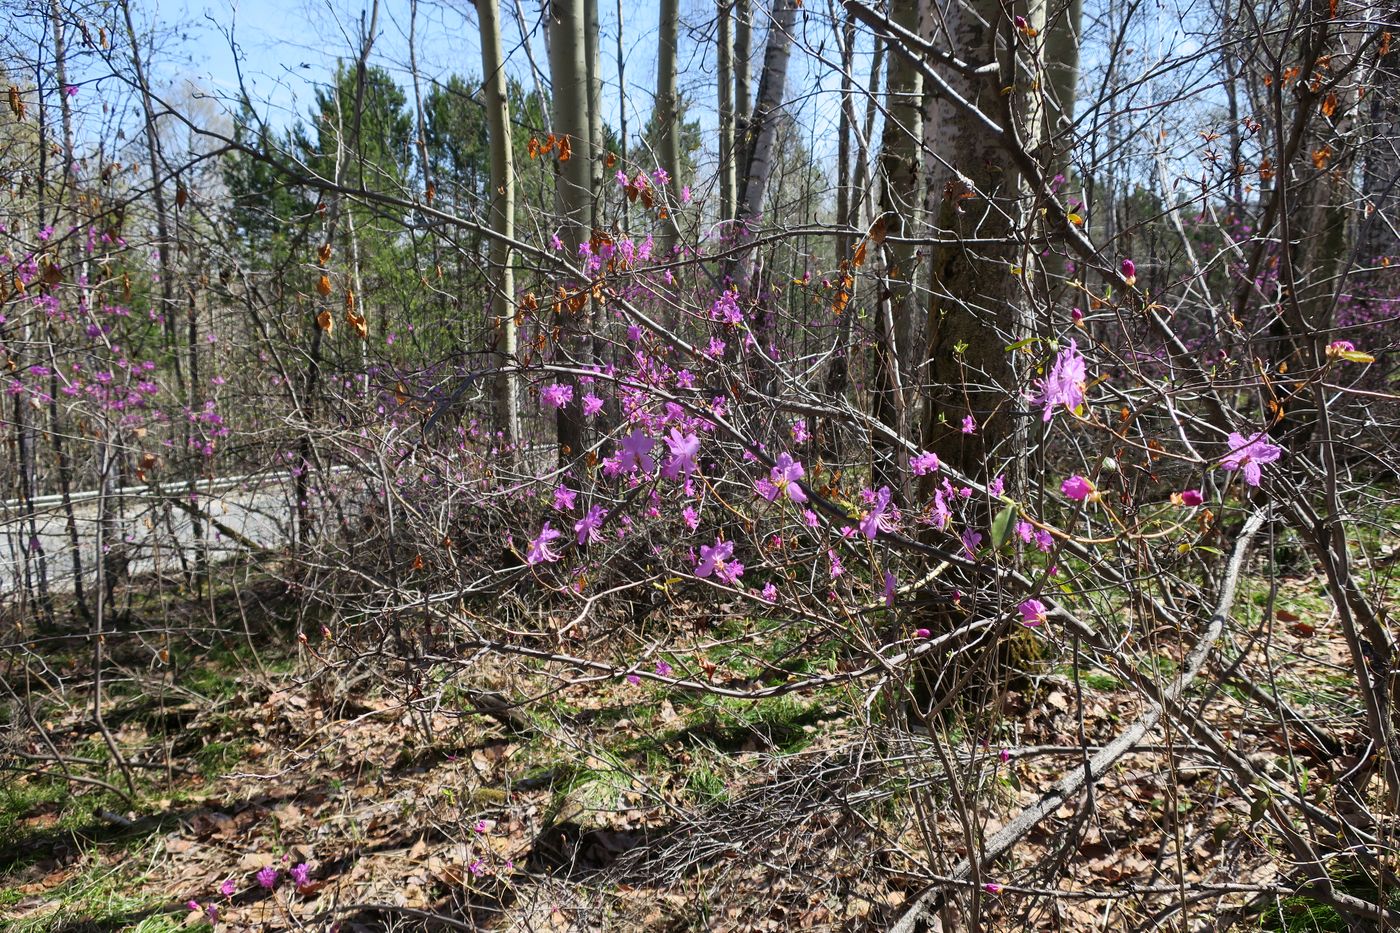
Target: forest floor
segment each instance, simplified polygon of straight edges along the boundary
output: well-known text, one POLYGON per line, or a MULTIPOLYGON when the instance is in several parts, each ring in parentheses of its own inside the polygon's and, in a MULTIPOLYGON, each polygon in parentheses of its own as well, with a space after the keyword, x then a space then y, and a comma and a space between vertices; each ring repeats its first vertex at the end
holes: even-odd
MULTIPOLYGON (((88 640, 77 636, 34 638, 25 661, 9 661, 7 770, 0 771, 0 926, 15 933, 193 929, 217 915, 216 929, 767 930, 886 929, 927 884, 906 852, 923 852, 904 794, 912 774, 891 764, 889 750, 870 748, 866 696, 853 689, 745 703, 619 680, 521 683, 521 669, 495 671, 486 658, 472 671, 477 688, 508 679, 513 694, 541 697, 526 708, 492 717, 447 678, 392 694, 377 678, 348 682, 297 640, 271 589, 241 635, 201 630, 197 615, 163 621, 189 638, 173 652, 160 634, 117 639, 100 704, 103 720, 131 775, 130 787, 94 721, 88 640), (255 880, 268 867, 277 871, 274 889, 255 880), (304 862, 309 875, 299 887, 290 872, 304 862)), ((1173 783, 1162 770, 1164 745, 1184 740, 1157 733, 1099 783, 1090 807, 1067 805, 1024 840, 1005 869, 1009 877, 1036 863, 1057 864, 1037 929, 1129 929, 1171 900, 1122 892, 1204 883, 1271 884, 1277 876, 1271 841, 1254 833, 1257 817, 1211 769, 1184 765, 1173 783)), ((986 758, 976 833, 990 833, 1080 760, 1073 748, 1109 739, 1142 708, 1140 698, 1110 676, 1050 671, 1033 691, 1002 695, 1002 730, 992 739, 952 737, 959 753, 986 758)), ((1309 576, 1283 582, 1268 647, 1284 677, 1275 685, 1292 703, 1323 718, 1352 715, 1341 642, 1309 576)), ((1329 929, 1330 919, 1305 902, 1267 901, 1224 923, 1243 929, 1329 929)), ((1249 723, 1225 687, 1209 713, 1226 733, 1257 728, 1280 761, 1315 754, 1270 723, 1249 723)), ((966 852, 965 831, 951 817, 936 816, 933 831, 951 862, 966 852)), ((999 901, 1038 893, 1010 888, 982 898, 982 928, 998 930, 999 901)), ((1205 901, 1190 914, 1197 921, 1250 900, 1232 896, 1205 901)), ((1244 613, 1262 614, 1263 588, 1246 595, 1244 613)), ((1168 647, 1159 656, 1164 673, 1176 662, 1168 647)))

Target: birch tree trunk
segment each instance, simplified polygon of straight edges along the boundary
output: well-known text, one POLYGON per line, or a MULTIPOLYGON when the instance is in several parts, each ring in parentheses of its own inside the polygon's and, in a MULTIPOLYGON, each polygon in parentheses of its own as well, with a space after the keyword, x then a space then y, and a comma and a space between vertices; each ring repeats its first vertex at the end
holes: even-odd
POLYGON ((1083 0, 1054 0, 1056 12, 1047 18, 1045 44, 1045 70, 1048 77, 1051 96, 1047 126, 1048 137, 1053 138, 1070 130, 1074 122, 1078 81, 1080 72, 1080 41, 1083 13, 1083 0))
MULTIPOLYGON (((749 123, 751 140, 738 215, 740 236, 750 235, 749 226, 754 224, 762 214, 764 201, 773 166, 774 150, 778 124, 777 119, 784 97, 791 46, 791 35, 796 16, 796 0, 774 0, 758 100, 749 123)), ((734 265, 731 277, 741 296, 747 294, 751 283, 755 259, 755 250, 743 249, 734 265)))
MULTIPOLYGON (((593 173, 589 158, 592 121, 590 110, 591 85, 587 64, 586 13, 584 0, 554 0, 549 9, 550 56, 554 132, 569 141, 570 157, 559 161, 556 183, 556 212, 562 225, 561 234, 568 258, 577 258, 579 245, 589 240, 592 227, 593 173)), ((574 387, 572 402, 557 410, 556 423, 560 465, 564 465, 583 453, 583 421, 577 380, 569 380, 574 387)), ((588 332, 587 301, 574 311, 567 304, 558 310, 562 329, 556 350, 560 362, 577 365, 586 362, 579 357, 586 352, 582 339, 588 332)), ((583 282, 571 283, 574 289, 585 287, 583 282)))
POLYGON ((491 247, 491 270, 493 277, 492 319, 497 338, 498 366, 493 383, 493 399, 498 429, 502 434, 503 446, 510 451, 509 457, 514 461, 520 442, 519 399, 515 377, 511 369, 517 357, 517 329, 515 324, 513 258, 510 242, 514 236, 515 185, 507 82, 502 49, 498 0, 478 0, 477 5, 483 64, 483 83, 490 149, 489 215, 492 230, 498 234, 491 247))
MULTIPOLYGON (((590 168, 590 190, 592 197, 596 197, 601 190, 603 175, 604 132, 601 112, 600 25, 598 0, 584 0, 584 18, 586 65, 588 85, 588 111, 589 145, 585 154, 590 168)), ((590 218, 597 205, 590 198, 590 218)))
MULTIPOLYGON (((751 75, 752 41, 752 0, 733 0, 734 28, 734 88, 736 165, 743 166, 748 163, 750 145, 749 124, 753 106, 751 75)), ((736 188, 734 217, 737 217, 741 195, 736 188)))
POLYGON ((735 149, 735 121, 734 92, 735 86, 734 49, 730 0, 720 0, 717 4, 718 84, 718 115, 720 195, 720 221, 728 221, 734 218, 737 201, 737 157, 735 149))

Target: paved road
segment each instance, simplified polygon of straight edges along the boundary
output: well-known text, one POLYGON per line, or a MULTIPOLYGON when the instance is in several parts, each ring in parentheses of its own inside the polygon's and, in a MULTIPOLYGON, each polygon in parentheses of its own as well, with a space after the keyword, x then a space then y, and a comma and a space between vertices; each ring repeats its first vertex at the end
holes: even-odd
MULTIPOLYGON (((275 547, 287 542, 292 514, 292 478, 285 472, 200 481, 194 497, 183 484, 167 484, 164 488, 126 487, 107 498, 120 548, 129 560, 128 571, 136 575, 154 570, 177 572, 196 551, 195 519, 188 506, 195 505, 207 519, 202 530, 212 559, 219 560, 252 546, 275 547)), ((72 548, 61 500, 54 495, 35 500, 38 549, 30 548, 28 573, 37 574, 37 551, 44 553, 50 587, 57 591, 73 590, 72 548)), ((18 501, 0 502, 0 606, 9 601, 23 584, 26 569, 23 545, 32 538, 18 501)), ((72 495, 83 575, 90 585, 95 575, 99 505, 95 491, 72 495)))

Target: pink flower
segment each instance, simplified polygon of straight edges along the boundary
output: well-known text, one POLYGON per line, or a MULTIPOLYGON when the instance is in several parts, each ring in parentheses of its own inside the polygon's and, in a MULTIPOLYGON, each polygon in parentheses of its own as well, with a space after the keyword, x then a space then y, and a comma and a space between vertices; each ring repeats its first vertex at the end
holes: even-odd
POLYGON ((1035 398, 1035 404, 1044 404, 1043 422, 1050 422, 1057 406, 1062 405, 1072 412, 1085 402, 1086 368, 1084 359, 1077 349, 1076 341, 1071 339, 1068 347, 1058 355, 1049 375, 1041 383, 1041 393, 1035 398))
POLYGON ((219 891, 226 897, 232 897, 236 890, 236 883, 231 879, 226 879, 219 887, 219 891))
POLYGON ((650 450, 655 446, 655 441, 644 433, 642 429, 638 426, 620 444, 622 450, 620 464, 624 471, 640 470, 648 475, 655 467, 655 462, 649 455, 650 450))
POLYGON ((698 513, 694 507, 688 505, 683 509, 682 514, 683 521, 691 531, 697 530, 700 522, 698 513))
POLYGON ((575 506, 577 493, 566 486, 561 484, 554 489, 553 496, 553 506, 556 510, 563 511, 571 511, 575 506))
POLYGON ((892 494, 890 488, 886 485, 875 495, 872 507, 859 521, 859 528, 868 540, 874 540, 881 530, 890 531, 891 520, 885 516, 890 508, 892 494))
POLYGON ((999 761, 1004 764, 1010 760, 1011 754, 1009 750, 1005 749, 1001 749, 998 755, 999 761))
POLYGON ((1022 623, 1027 627, 1035 627, 1044 623, 1047 618, 1047 611, 1045 605, 1037 599, 1027 599, 1018 607, 1022 617, 1022 623))
POLYGON ((770 581, 764 585, 761 595, 764 600, 770 603, 776 602, 778 593, 774 584, 770 581))
POLYGON ((526 559, 527 564, 532 566, 542 562, 551 562, 560 560, 560 555, 551 549, 551 542, 561 537, 563 533, 557 530, 552 529, 549 522, 545 522, 538 536, 531 541, 527 552, 526 559))
POLYGON ((557 409, 562 408, 568 404, 573 398, 573 389, 571 385, 555 383, 541 388, 540 392, 541 404, 557 409))
POLYGON ((940 462, 938 457, 935 453, 929 452, 924 452, 911 459, 910 465, 915 475, 924 475, 935 472, 940 468, 940 462))
POLYGON ((962 433, 967 434, 971 434, 975 433, 977 426, 975 419, 969 414, 962 420, 962 433))
POLYGON ((692 200, 692 193, 691 188, 688 184, 682 187, 681 198, 682 204, 689 204, 692 200))
POLYGON ((673 672, 673 668, 668 662, 663 659, 658 659, 655 664, 655 670, 658 675, 664 677, 670 676, 673 672))
POLYGON ((1135 263, 1130 259, 1123 259, 1121 265, 1121 272, 1124 279, 1129 286, 1134 285, 1136 280, 1136 272, 1135 263))
POLYGON ((670 479, 678 479, 691 473, 697 469, 695 458, 698 453, 700 444, 698 436, 693 433, 684 433, 678 428, 673 427, 665 440, 671 454, 671 458, 662 469, 662 475, 670 479))
POLYGON ((642 679, 636 674, 629 674, 625 676, 626 682, 634 686, 639 685, 642 679))
POLYGON ((1328 359, 1341 359, 1349 362, 1362 363, 1375 363, 1375 358, 1372 354, 1358 350, 1351 341, 1343 340, 1338 340, 1330 343, 1326 349, 1326 355, 1328 359))
POLYGON ((917 628, 914 633, 914 637, 918 639, 926 639, 931 637, 931 631, 926 628, 917 628))
POLYGON ((309 865, 303 862, 296 865, 290 869, 289 874, 297 889, 305 887, 310 882, 310 870, 309 865))
POLYGON ((1282 455, 1282 449, 1268 442, 1262 433, 1247 441, 1238 431, 1229 435, 1230 452, 1221 462, 1222 468, 1228 471, 1242 470, 1246 483, 1253 488, 1259 486, 1262 474, 1261 465, 1276 462, 1282 455))
POLYGON ((604 404, 603 399, 590 392, 583 397, 583 404, 582 409, 585 417, 591 417, 595 416, 602 411, 604 404))
POLYGON ((663 168, 658 167, 652 174, 652 178, 658 187, 664 187, 669 183, 670 179, 669 173, 663 168))
POLYGON ((255 876, 257 883, 265 889, 270 890, 274 889, 277 883, 279 871, 273 866, 266 866, 257 872, 255 876))
POLYGON ((486 871, 486 864, 482 859, 478 858, 469 863, 468 869, 474 877, 478 877, 486 871))
POLYGON ((550 243, 552 249, 556 251, 560 251, 564 248, 564 243, 557 233, 551 234, 550 243))
POLYGON ((976 559, 976 553, 983 539, 983 534, 972 529, 967 529, 961 534, 960 539, 966 554, 969 559, 976 559))
POLYGON ((79 88, 75 85, 70 84, 64 86, 64 93, 69 97, 73 97, 77 95, 79 88))
POLYGON ((1003 890, 1003 886, 994 882, 988 882, 983 885, 983 890, 990 894, 998 894, 1003 890))
POLYGON ((584 545, 601 537, 600 529, 608 514, 608 510, 598 505, 592 505, 586 515, 574 524, 574 530, 577 535, 577 540, 580 545, 584 545))
POLYGON ((190 899, 186 905, 187 909, 191 911, 197 912, 202 910, 201 905, 196 900, 190 899))
POLYGON ((775 466, 770 470, 769 484, 759 488, 760 495, 772 502, 779 497, 783 496, 799 504, 807 502, 807 496, 798 483, 806 473, 804 467, 793 459, 786 451, 778 455, 775 461, 775 466))
POLYGON ((475 823, 473 828, 475 832, 482 834, 486 833, 490 827, 485 819, 480 819, 475 823))
POLYGON ((1078 307, 1071 308, 1071 320, 1076 325, 1082 325, 1084 315, 1082 309, 1078 307))
POLYGON ((887 608, 893 608, 895 600, 897 585, 896 577, 892 572, 886 571, 884 575, 884 590, 885 604, 887 608))
POLYGON ((732 560, 734 547, 732 542, 716 539, 714 546, 701 545, 700 560, 695 572, 697 577, 703 578, 713 574, 716 579, 732 584, 743 571, 743 565, 732 560))
POLYGON ((1180 505, 1190 507, 1194 507, 1202 505, 1204 500, 1201 490, 1197 489, 1188 489, 1175 494, 1172 497, 1173 502, 1180 505))
POLYGON ((1076 474, 1063 481, 1060 489, 1065 496, 1074 501, 1083 501, 1095 495, 1095 487, 1089 480, 1076 474))

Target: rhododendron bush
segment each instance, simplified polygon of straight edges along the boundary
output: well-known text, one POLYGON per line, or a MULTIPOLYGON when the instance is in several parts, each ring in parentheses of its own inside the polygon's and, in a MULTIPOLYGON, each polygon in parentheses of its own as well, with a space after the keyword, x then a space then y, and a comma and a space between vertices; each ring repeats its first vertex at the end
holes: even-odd
MULTIPOLYGON (((108 793, 88 815, 140 834, 188 798, 211 809, 179 818, 164 904, 218 930, 393 923, 512 929, 678 927, 752 929, 1123 929, 1239 923, 1294 929, 1299 916, 1369 930, 1395 924, 1400 755, 1395 617, 1400 326, 1395 159, 1400 90, 1387 12, 1345 2, 1233 13, 1191 8, 1169 27, 1124 10, 963 4, 939 17, 913 3, 760 4, 660 10, 656 87, 639 128, 630 19, 615 19, 616 84, 598 79, 598 10, 556 0, 533 29, 489 4, 451 12, 480 42, 482 78, 428 65, 416 2, 396 40, 372 3, 335 62, 316 73, 290 117, 241 88, 225 101, 153 54, 134 4, 15 12, 15 61, 0 138, 0 406, 6 705, 24 793, 108 793), (677 48, 719 75, 714 101, 677 86, 677 48)), ((74 863, 36 864, 25 864, 42 888, 74 863)))

